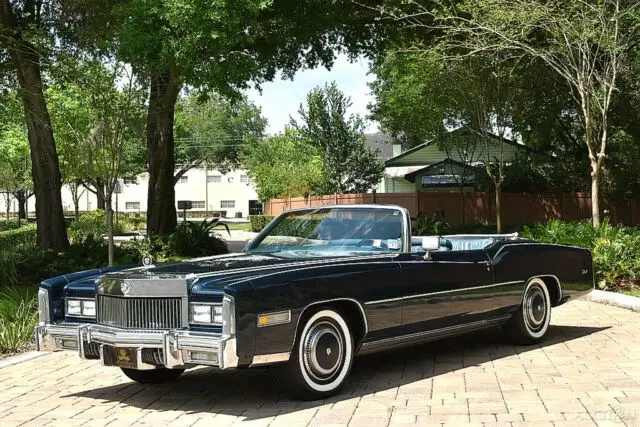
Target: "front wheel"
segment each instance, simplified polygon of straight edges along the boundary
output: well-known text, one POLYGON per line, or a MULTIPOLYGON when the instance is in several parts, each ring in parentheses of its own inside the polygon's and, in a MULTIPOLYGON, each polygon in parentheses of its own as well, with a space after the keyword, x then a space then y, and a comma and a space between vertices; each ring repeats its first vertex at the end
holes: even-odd
POLYGON ((545 283, 540 278, 534 278, 528 282, 525 290, 522 304, 514 314, 505 327, 507 334, 515 344, 534 344, 541 341, 546 333, 550 324, 551 310, 551 306, 550 297, 545 283))
POLYGON ((322 399, 337 394, 343 385, 352 365, 354 356, 353 338, 347 323, 339 313, 330 309, 324 309, 315 313, 306 321, 299 334, 290 360, 284 369, 288 371, 285 377, 289 379, 287 389, 294 397, 306 400, 322 399))
POLYGON ((132 380, 142 384, 157 384, 175 381, 184 371, 184 369, 174 369, 160 368, 148 370, 140 370, 125 368, 121 368, 122 372, 129 378, 132 380))

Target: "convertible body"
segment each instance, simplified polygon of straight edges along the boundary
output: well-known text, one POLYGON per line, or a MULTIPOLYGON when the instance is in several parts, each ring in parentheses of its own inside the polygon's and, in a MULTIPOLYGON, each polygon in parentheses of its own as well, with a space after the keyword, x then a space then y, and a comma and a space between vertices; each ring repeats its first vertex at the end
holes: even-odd
POLYGON ((354 205, 292 210, 277 217, 240 253, 124 269, 112 268, 75 273, 43 281, 39 291, 40 322, 36 329, 37 348, 42 351, 75 350, 82 359, 99 359, 106 366, 118 366, 135 381, 150 382, 171 379, 192 365, 216 366, 223 369, 279 364, 292 370, 297 395, 314 399, 335 393, 342 385, 355 355, 501 325, 509 327, 516 340, 534 342, 544 337, 552 308, 592 290, 594 281, 591 253, 586 249, 538 243, 508 235, 411 237, 409 213, 403 207, 380 205, 354 205))

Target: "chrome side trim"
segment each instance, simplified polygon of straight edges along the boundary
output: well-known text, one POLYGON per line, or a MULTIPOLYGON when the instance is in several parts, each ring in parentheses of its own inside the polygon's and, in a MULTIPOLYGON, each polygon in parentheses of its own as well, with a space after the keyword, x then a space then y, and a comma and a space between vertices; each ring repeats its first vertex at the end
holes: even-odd
POLYGON ((503 286, 517 284, 524 284, 526 281, 512 281, 508 282, 503 282, 486 285, 471 287, 456 289, 427 293, 393 298, 381 300, 371 301, 365 302, 365 305, 372 305, 398 301, 405 300, 415 299, 429 296, 461 292, 472 290, 503 286))
POLYGON ((268 364, 289 361, 291 353, 289 352, 284 352, 282 353, 275 353, 271 354, 257 355, 253 356, 252 361, 250 367, 255 366, 268 364))
POLYGON ((431 336, 436 336, 442 333, 451 332, 484 326, 489 327, 503 322, 511 318, 511 315, 510 315, 488 320, 484 320, 457 325, 425 331, 393 337, 363 343, 362 347, 365 348, 375 345, 383 344, 389 342, 403 341, 424 338, 431 336))
POLYGON ((334 299, 326 300, 312 303, 303 308, 298 317, 296 323, 296 327, 291 348, 293 348, 295 345, 299 328, 300 319, 302 318, 305 311, 309 308, 316 305, 328 303, 338 301, 348 301, 356 303, 359 309, 365 326, 364 337, 368 334, 368 324, 365 312, 363 307, 361 303, 355 299, 349 298, 338 298, 334 299))

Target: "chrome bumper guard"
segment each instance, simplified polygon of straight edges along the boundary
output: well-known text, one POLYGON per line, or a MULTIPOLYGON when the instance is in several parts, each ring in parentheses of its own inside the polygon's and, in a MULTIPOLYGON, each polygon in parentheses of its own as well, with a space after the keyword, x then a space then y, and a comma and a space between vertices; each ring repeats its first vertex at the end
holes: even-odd
POLYGON ((104 366, 115 366, 109 357, 105 357, 105 350, 110 347, 119 348, 135 348, 137 354, 136 369, 154 369, 160 366, 143 360, 143 350, 156 350, 161 365, 167 368, 183 368, 187 365, 209 365, 224 369, 237 367, 238 361, 235 336, 227 334, 199 332, 184 330, 130 330, 95 324, 48 324, 35 327, 36 349, 41 351, 76 350, 83 359, 98 359, 97 355, 88 349, 93 345, 99 345, 99 357, 104 366))

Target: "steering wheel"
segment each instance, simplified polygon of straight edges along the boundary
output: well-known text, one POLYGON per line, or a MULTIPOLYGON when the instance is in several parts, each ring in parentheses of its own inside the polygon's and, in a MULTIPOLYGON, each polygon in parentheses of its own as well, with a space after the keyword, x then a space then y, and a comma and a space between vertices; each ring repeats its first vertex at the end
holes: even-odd
POLYGON ((386 242, 382 239, 364 239, 359 242, 357 246, 360 247, 369 246, 374 247, 374 240, 379 240, 380 242, 380 246, 375 248, 388 248, 388 246, 386 242))

